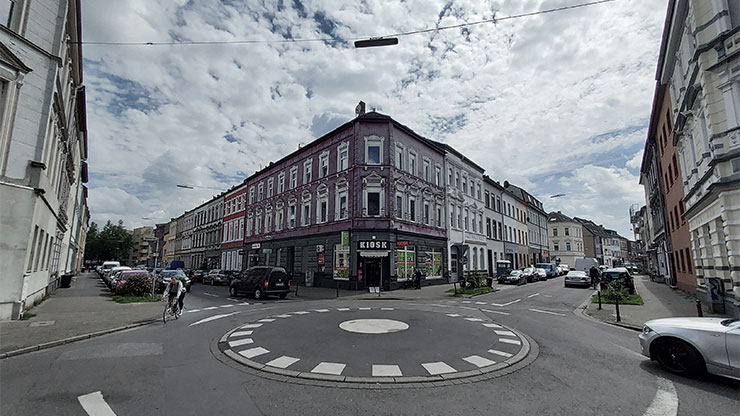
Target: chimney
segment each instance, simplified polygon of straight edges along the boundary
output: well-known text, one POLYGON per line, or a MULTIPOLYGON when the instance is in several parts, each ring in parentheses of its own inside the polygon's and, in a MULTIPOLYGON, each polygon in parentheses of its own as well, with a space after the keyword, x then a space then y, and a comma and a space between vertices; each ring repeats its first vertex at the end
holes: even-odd
POLYGON ((366 108, 366 106, 364 102, 362 101, 360 101, 356 107, 355 110, 356 115, 359 116, 365 114, 366 108))

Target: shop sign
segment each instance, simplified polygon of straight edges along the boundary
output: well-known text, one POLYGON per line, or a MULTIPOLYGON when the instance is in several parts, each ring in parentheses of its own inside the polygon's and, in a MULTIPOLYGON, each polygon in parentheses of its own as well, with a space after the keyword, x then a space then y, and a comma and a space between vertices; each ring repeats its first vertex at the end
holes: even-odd
POLYGON ((350 236, 349 231, 342 231, 341 234, 341 245, 345 247, 349 247, 350 243, 350 236))
POLYGON ((388 241, 372 240, 361 240, 357 243, 359 244, 358 248, 361 250, 388 250, 388 241))
POLYGON ((254 243, 251 245, 251 249, 256 250, 261 248, 261 243, 254 243))
POLYGON ((408 240, 405 240, 401 241, 397 241, 396 246, 399 247, 405 247, 409 245, 409 241, 408 240))
POLYGON ((319 252, 321 253, 318 253, 318 265, 324 265, 325 263, 325 256, 323 252, 319 252))
POLYGON ((317 253, 321 253, 324 252, 324 245, 318 244, 320 245, 316 245, 316 251, 317 253))

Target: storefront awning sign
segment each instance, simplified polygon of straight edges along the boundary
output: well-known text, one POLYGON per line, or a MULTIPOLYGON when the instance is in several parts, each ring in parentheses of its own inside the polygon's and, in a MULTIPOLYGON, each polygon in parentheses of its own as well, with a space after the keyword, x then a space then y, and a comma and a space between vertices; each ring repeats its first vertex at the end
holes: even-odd
POLYGON ((360 251, 360 256, 364 257, 377 258, 385 257, 389 256, 389 251, 387 250, 368 250, 366 251, 360 251))

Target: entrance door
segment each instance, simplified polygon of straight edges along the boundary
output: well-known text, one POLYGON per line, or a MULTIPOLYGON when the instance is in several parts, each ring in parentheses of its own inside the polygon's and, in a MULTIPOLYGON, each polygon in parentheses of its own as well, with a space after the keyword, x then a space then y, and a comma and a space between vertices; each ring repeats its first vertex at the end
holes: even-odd
POLYGON ((286 254, 286 264, 285 268, 288 275, 291 279, 293 278, 294 266, 294 247, 287 247, 286 254))
POLYGON ((488 271, 488 275, 490 276, 494 276, 493 266, 494 268, 493 255, 492 250, 487 250, 487 257, 488 271))
POLYGON ((364 262, 364 269, 363 273, 366 280, 366 285, 372 287, 379 287, 380 285, 381 270, 380 265, 380 259, 376 258, 366 258, 364 262))

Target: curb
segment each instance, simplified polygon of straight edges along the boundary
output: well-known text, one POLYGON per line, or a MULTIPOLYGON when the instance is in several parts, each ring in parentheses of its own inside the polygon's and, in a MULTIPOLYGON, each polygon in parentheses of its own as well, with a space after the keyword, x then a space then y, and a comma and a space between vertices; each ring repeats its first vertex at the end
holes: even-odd
POLYGON ((605 321, 592 316, 586 313, 587 306, 592 303, 591 300, 592 296, 597 292, 595 291, 589 295, 587 299, 578 306, 573 312, 575 315, 594 322, 599 323, 605 324, 618 327, 629 330, 641 332, 642 328, 635 325, 619 322, 615 322, 605 321))
POLYGON ((150 320, 140 322, 124 326, 75 336, 31 346, 9 351, 10 352, 0 354, 0 360, 50 348, 75 342, 109 334, 150 324, 159 321, 155 318, 150 320))

